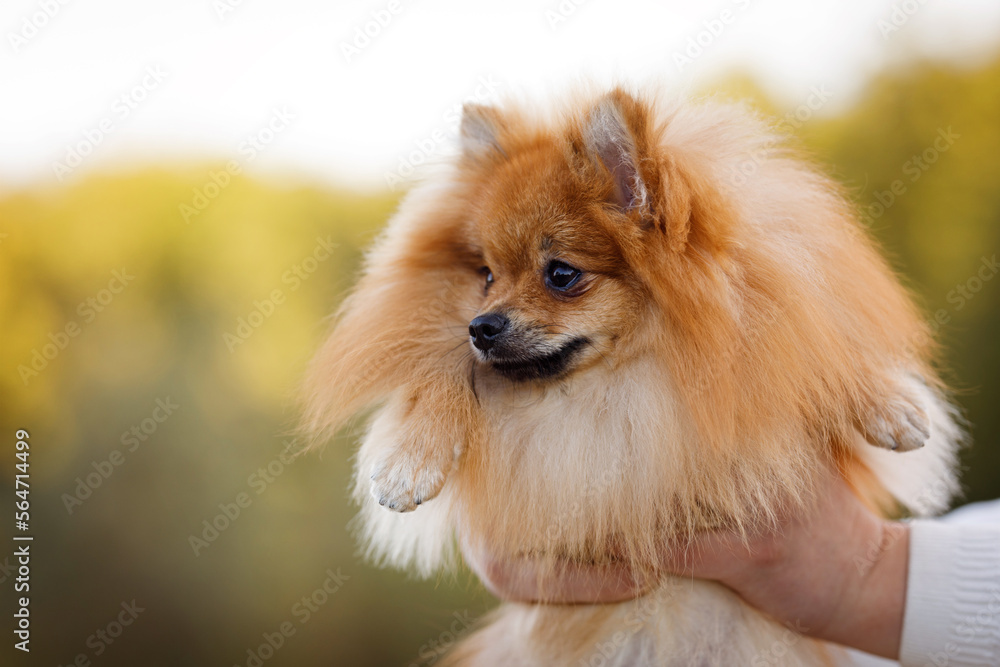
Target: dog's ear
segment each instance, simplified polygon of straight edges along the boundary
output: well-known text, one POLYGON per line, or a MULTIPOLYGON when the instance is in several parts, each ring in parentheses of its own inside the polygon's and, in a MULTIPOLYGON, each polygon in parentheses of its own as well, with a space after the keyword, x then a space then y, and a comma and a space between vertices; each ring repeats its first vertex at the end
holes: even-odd
POLYGON ((598 100, 585 117, 582 132, 583 143, 592 167, 607 172, 612 187, 607 199, 630 217, 638 220, 644 230, 659 230, 673 251, 682 251, 692 243, 710 249, 718 247, 726 241, 730 213, 712 186, 710 179, 702 178, 693 169, 684 169, 677 155, 664 154, 658 147, 658 141, 653 126, 655 121, 651 107, 620 89, 615 89, 598 100))
POLYGON ((468 103, 463 106, 463 111, 460 126, 460 145, 463 156, 476 161, 482 161, 506 155, 500 143, 500 138, 506 127, 506 123, 501 113, 494 107, 468 103))
POLYGON ((651 185, 641 166, 647 146, 647 112, 641 104, 630 95, 620 89, 616 89, 599 99, 587 114, 583 128, 583 140, 589 156, 599 170, 603 168, 610 174, 613 188, 610 200, 625 212, 639 211, 651 214, 651 185))

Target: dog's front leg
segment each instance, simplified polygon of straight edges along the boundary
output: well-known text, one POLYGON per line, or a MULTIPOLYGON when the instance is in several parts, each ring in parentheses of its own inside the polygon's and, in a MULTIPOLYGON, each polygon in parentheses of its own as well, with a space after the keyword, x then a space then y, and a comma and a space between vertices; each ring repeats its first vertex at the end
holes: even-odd
POLYGON ((929 395, 927 385, 915 374, 901 373, 887 382, 890 389, 885 396, 862 409, 858 422, 859 429, 870 444, 894 451, 903 452, 922 448, 930 436, 930 424, 923 400, 929 395))
POLYGON ((470 430, 471 408, 467 391, 443 381, 434 386, 424 387, 419 391, 405 389, 385 408, 396 412, 398 428, 387 440, 379 443, 376 450, 363 457, 361 469, 370 475, 370 493, 381 506, 399 512, 407 512, 438 495, 449 475, 457 464, 468 439, 470 430))

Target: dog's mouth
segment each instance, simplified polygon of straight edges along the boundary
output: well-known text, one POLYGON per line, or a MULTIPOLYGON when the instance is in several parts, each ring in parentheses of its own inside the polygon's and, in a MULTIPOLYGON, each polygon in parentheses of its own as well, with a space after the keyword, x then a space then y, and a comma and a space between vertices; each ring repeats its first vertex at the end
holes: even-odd
POLYGON ((496 372, 509 379, 517 381, 522 381, 552 378, 564 374, 581 349, 590 341, 584 337, 578 337, 570 340, 557 350, 546 354, 532 356, 521 354, 508 354, 502 355, 495 353, 491 354, 487 361, 496 372))

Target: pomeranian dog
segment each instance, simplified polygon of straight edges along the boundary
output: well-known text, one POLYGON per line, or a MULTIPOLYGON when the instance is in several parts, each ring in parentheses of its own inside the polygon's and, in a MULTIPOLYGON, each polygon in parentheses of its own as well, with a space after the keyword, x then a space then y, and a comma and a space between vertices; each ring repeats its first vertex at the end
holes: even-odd
MULTIPOLYGON (((375 407, 356 462, 358 525, 369 556, 377 562, 427 575, 458 562, 458 543, 487 544, 496 559, 534 558, 546 564, 623 562, 654 577, 664 539, 681 540, 711 528, 748 532, 773 525, 782 510, 811 502, 818 474, 833 465, 861 499, 878 512, 926 514, 945 508, 955 488, 955 453, 963 434, 933 365, 935 343, 914 305, 834 184, 783 147, 782 138, 744 109, 723 104, 674 102, 619 87, 600 95, 578 95, 546 114, 521 103, 464 107, 458 155, 410 192, 369 254, 361 281, 345 302, 307 380, 306 426, 319 442, 334 434, 351 416, 375 407)), ((661 576, 653 592, 632 602, 602 605, 504 604, 443 659, 458 665, 747 665, 781 642, 781 665, 837 664, 838 648, 809 638, 787 643, 788 631, 716 583, 661 576)))

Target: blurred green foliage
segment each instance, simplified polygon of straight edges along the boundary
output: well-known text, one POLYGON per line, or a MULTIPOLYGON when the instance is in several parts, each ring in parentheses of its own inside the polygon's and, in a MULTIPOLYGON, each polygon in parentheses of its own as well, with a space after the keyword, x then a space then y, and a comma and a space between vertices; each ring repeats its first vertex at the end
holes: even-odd
POLYGON ((943 369, 970 421, 973 447, 965 451, 963 480, 966 502, 1000 497, 1000 377, 1000 277, 996 276, 1000 248, 1000 59, 985 65, 968 71, 933 63, 917 63, 874 79, 863 100, 844 114, 803 128, 803 140, 858 202, 864 220, 882 244, 891 261, 918 297, 943 346, 943 369))
MULTIPOLYGON (((395 198, 236 177, 186 222, 179 205, 192 204, 220 167, 89 176, 67 187, 26 189, 0 198, 0 427, 10 446, 0 458, 2 495, 12 498, 14 430, 31 431, 34 650, 40 662, 69 665, 79 653, 102 665, 257 664, 249 656, 287 621, 295 630, 263 665, 388 665, 417 663, 433 642, 448 643, 459 616, 477 616, 493 603, 468 574, 422 583, 359 561, 348 524, 353 512, 347 497, 351 443, 347 437, 319 455, 284 464, 279 457, 295 417, 290 398, 304 367, 326 329, 326 318, 355 278, 360 255, 398 203, 395 198), (123 601, 145 609, 110 645, 95 634, 116 619, 123 601), (301 600, 323 586, 329 571, 344 576, 339 588, 303 620, 301 600), (226 527, 208 542, 204 521, 226 527), (157 400, 178 405, 169 415, 157 410, 157 400)), ((856 104, 836 115, 813 115, 792 126, 807 151, 845 187, 930 316, 939 315, 946 367, 972 425, 975 446, 964 455, 966 500, 1000 496, 1000 417, 994 408, 1000 395, 1000 280, 981 270, 1000 249, 1000 59, 968 69, 922 61, 879 75, 856 104)), ((732 87, 780 116, 796 112, 760 94, 752 81, 735 81, 732 87)))

